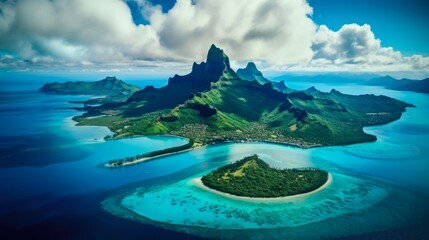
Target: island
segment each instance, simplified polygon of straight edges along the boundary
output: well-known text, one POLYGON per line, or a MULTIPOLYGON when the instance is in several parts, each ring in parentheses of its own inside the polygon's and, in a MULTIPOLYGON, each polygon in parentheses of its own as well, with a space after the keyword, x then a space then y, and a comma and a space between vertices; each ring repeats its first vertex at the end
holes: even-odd
POLYGON ((411 91, 421 93, 429 93, 429 78, 424 79, 420 80, 413 80, 404 78, 399 80, 394 78, 390 76, 383 76, 385 77, 380 77, 371 79, 362 83, 363 85, 376 86, 383 86, 388 89, 402 91, 411 91))
POLYGON ((278 198, 289 197, 303 194, 307 194, 321 189, 329 184, 331 176, 326 171, 314 168, 286 169, 281 169, 271 168, 267 163, 260 159, 258 155, 253 155, 244 158, 234 163, 223 166, 212 172, 202 177, 201 181, 204 186, 222 193, 243 197, 256 198, 278 198))
MULTIPOLYGON (((190 139, 193 144, 186 149, 213 144, 231 142, 266 142, 290 145, 305 148, 324 146, 341 145, 375 141, 376 137, 363 131, 363 127, 388 123, 400 118, 403 112, 412 105, 389 97, 370 94, 362 95, 348 95, 333 89, 329 92, 321 92, 314 87, 301 91, 297 91, 286 86, 285 82, 274 82, 266 79, 253 62, 249 63, 246 68, 236 72, 231 68, 229 58, 222 49, 212 45, 208 52, 206 62, 193 63, 191 73, 182 76, 176 75, 169 79, 166 86, 159 88, 148 86, 134 93, 123 101, 105 103, 98 106, 83 106, 84 115, 73 117, 79 126, 106 126, 114 133, 106 139, 114 139, 137 136, 158 135, 174 135, 190 139)), ((154 156, 159 157, 174 153, 175 149, 181 152, 184 148, 176 148, 166 153, 150 153, 125 160, 114 161, 107 166, 120 166, 145 161, 154 156)))
POLYGON ((96 95, 100 97, 92 98, 81 103, 90 104, 99 104, 113 102, 124 101, 130 97, 134 93, 141 89, 136 86, 126 83, 114 76, 112 77, 107 77, 104 79, 98 81, 92 82, 81 81, 73 82, 70 81, 62 83, 56 82, 51 83, 47 83, 40 88, 39 91, 47 93, 56 94, 81 95, 96 95))

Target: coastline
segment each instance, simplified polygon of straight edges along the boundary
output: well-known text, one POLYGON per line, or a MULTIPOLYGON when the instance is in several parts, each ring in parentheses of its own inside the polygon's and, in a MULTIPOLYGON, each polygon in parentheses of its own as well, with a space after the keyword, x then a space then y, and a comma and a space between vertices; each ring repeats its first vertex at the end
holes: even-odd
MULTIPOLYGON (((177 152, 173 152, 151 157, 147 157, 138 159, 130 162, 125 162, 120 165, 116 165, 109 163, 105 163, 104 166, 111 168, 119 167, 136 164, 143 162, 149 161, 154 159, 164 157, 189 151, 208 146, 232 143, 266 143, 279 145, 284 146, 294 147, 304 149, 308 149, 321 147, 340 146, 344 146, 356 144, 376 141, 376 137, 374 140, 346 144, 332 145, 308 145, 308 146, 290 143, 286 142, 266 140, 230 140, 213 143, 203 144, 200 146, 183 150, 177 152)), ((105 138, 106 141, 111 141, 129 138, 143 137, 152 136, 167 136, 188 139, 187 137, 179 135, 169 134, 157 134, 155 135, 137 135, 123 136, 119 138, 113 137, 107 139, 105 138)), ((108 128, 111 132, 113 131, 109 128, 108 128)), ((93 126, 91 125, 84 125, 87 126, 93 126)))
POLYGON ((235 200, 249 201, 254 202, 280 202, 287 201, 292 199, 299 198, 311 195, 320 191, 321 191, 327 187, 332 183, 333 179, 332 175, 328 172, 328 179, 323 185, 316 189, 310 192, 283 197, 267 198, 255 197, 251 197, 239 196, 228 193, 225 193, 208 187, 204 185, 201 179, 201 177, 199 178, 195 178, 190 181, 190 183, 199 188, 206 191, 228 198, 235 200))
MULTIPOLYGON (((116 165, 109 163, 104 164, 105 167, 114 168, 119 167, 136 164, 143 162, 149 161, 157 158, 166 157, 171 155, 178 154, 189 151, 208 146, 209 146, 232 143, 265 143, 281 145, 286 146, 296 147, 300 148, 305 149, 316 147, 321 147, 319 146, 314 146, 306 147, 304 146, 291 144, 286 142, 264 141, 263 141, 241 140, 243 141, 224 141, 215 143, 203 144, 200 146, 183 150, 177 152, 173 152, 159 155, 157 156, 141 158, 130 162, 125 162, 120 165, 116 165)), ((130 136, 118 138, 112 138, 106 139, 109 141, 119 140, 122 139, 138 137, 145 137, 149 135, 135 135, 131 136, 130 136)), ((168 134, 158 134, 156 135, 150 135, 151 136, 166 136, 177 137, 187 139, 186 137, 178 135, 168 134)))

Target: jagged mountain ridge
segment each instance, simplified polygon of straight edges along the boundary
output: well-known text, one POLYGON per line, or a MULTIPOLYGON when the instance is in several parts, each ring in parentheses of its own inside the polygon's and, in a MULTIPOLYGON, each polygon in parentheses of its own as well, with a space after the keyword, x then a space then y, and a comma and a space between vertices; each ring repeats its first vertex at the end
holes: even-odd
POLYGON ((132 104, 138 102, 146 102, 145 106, 136 106, 129 111, 125 111, 129 115, 138 115, 149 112, 168 108, 172 108, 184 102, 195 94, 209 90, 212 82, 218 81, 224 72, 234 72, 230 67, 229 59, 222 50, 213 45, 212 45, 208 53, 206 62, 198 64, 194 62, 191 73, 184 76, 175 75, 174 77, 169 79, 167 86, 157 89, 152 86, 148 86, 144 89, 133 94, 125 104, 132 104))
POLYGON ((271 82, 263 76, 262 72, 259 71, 256 66, 255 63, 251 62, 250 61, 244 69, 241 68, 237 70, 237 73, 240 78, 244 80, 252 81, 256 81, 262 85, 269 82, 271 82))
MULTIPOLYGON (((358 142, 372 141, 376 138, 363 132, 362 127, 392 121, 400 117, 408 104, 388 97, 368 95, 352 96, 333 91, 325 94, 314 89, 304 91, 279 91, 271 81, 262 85, 256 81, 248 81, 241 79, 237 73, 229 67, 229 58, 222 50, 212 45, 207 56, 207 61, 200 64, 194 63, 191 74, 183 76, 175 75, 165 87, 157 89, 150 86, 134 94, 127 101, 115 106, 109 105, 87 109, 90 115, 116 113, 111 115, 112 119, 123 119, 106 125, 117 133, 117 137, 139 134, 175 134, 193 139, 204 144, 229 140, 246 140, 273 141, 304 146, 347 144, 358 142)), ((80 118, 83 125, 93 122, 80 118)))
POLYGON ((241 68, 237 70, 237 74, 241 79, 249 81, 256 81, 260 84, 263 85, 270 82, 273 84, 274 89, 275 89, 282 92, 288 93, 292 91, 292 90, 288 88, 285 84, 283 80, 281 81, 271 81, 264 77, 261 71, 258 70, 255 63, 251 62, 249 62, 245 68, 241 68))

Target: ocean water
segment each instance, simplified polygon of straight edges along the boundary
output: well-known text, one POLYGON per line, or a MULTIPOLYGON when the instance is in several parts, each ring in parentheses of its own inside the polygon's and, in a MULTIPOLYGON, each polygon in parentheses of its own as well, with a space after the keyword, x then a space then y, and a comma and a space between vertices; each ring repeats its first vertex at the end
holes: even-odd
MULTIPOLYGON (((354 94, 370 93, 387 95, 414 104, 417 108, 408 108, 400 120, 381 126, 367 127, 365 131, 377 136, 377 142, 335 147, 305 149, 266 143, 244 143, 215 145, 133 166, 115 169, 109 169, 101 166, 109 160, 183 144, 187 139, 163 136, 133 138, 111 141, 103 141, 104 136, 111 134, 108 129, 100 127, 76 127, 70 118, 81 113, 75 110, 59 109, 79 106, 67 102, 89 98, 86 96, 66 96, 50 95, 37 92, 41 84, 23 81, 18 89, 11 81, 2 87, 0 98, 0 235, 1 239, 16 239, 32 237, 48 239, 142 238, 177 239, 190 239, 202 237, 232 239, 230 238, 317 239, 348 238, 371 239, 426 239, 429 222, 429 142, 429 95, 407 92, 390 91, 381 88, 346 84, 342 85, 324 84, 316 87, 327 92, 333 88, 345 93, 354 94), (191 181, 220 166, 254 153, 258 154, 273 167, 319 167, 327 170, 333 175, 333 182, 325 189, 310 196, 277 203, 251 202, 233 200, 204 191, 193 185, 191 181)), ((312 83, 294 83, 293 87, 300 90, 310 87, 312 83)), ((142 81, 139 85, 154 84, 142 81)))

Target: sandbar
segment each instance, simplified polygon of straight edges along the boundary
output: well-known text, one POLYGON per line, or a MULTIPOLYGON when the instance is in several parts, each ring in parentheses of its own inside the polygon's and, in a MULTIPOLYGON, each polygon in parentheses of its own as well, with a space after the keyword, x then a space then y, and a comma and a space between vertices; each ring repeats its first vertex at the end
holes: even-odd
POLYGON ((168 153, 162 154, 156 156, 150 157, 145 157, 134 160, 127 162, 126 161, 120 164, 121 165, 116 165, 111 163, 107 163, 103 166, 108 167, 119 167, 136 164, 152 160, 159 158, 167 157, 168 156, 182 153, 198 149, 199 148, 203 147, 204 146, 199 146, 197 147, 191 148, 175 152, 168 153))

